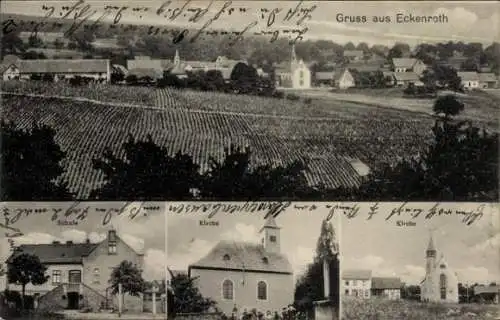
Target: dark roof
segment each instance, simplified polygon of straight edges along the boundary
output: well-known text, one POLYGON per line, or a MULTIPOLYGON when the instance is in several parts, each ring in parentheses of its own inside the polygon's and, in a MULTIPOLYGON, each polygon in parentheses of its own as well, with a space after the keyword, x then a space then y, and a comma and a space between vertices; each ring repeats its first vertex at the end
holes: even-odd
POLYGON ((1 63, 0 66, 0 74, 2 74, 6 71, 12 66, 15 66, 13 67, 17 68, 15 64, 13 63, 1 63))
POLYGON ((457 72, 458 77, 460 77, 462 81, 479 81, 479 76, 477 72, 457 72))
POLYGON ((315 74, 315 78, 318 80, 333 80, 334 74, 334 72, 332 71, 330 72, 316 72, 315 74))
POLYGON ((343 52, 343 56, 346 57, 363 57, 364 53, 362 50, 346 50, 343 52))
POLYGON ((498 81, 494 73, 478 73, 479 81, 484 82, 496 82, 498 81))
POLYGON ((20 245, 14 253, 7 259, 7 263, 9 263, 16 257, 21 254, 26 253, 38 256, 41 262, 46 264, 67 263, 73 264, 74 263, 83 263, 83 257, 87 256, 100 244, 90 243, 67 244, 65 243, 54 243, 50 244, 20 245))
POLYGON ((350 73, 347 68, 343 68, 336 70, 334 74, 334 79, 335 81, 339 81, 341 78, 345 73, 345 72, 349 72, 350 73))
POLYGON ((389 277, 373 277, 372 280, 372 284, 371 288, 374 289, 400 289, 401 285, 401 282, 399 278, 389 277))
POLYGON ((380 63, 350 63, 345 66, 349 69, 355 69, 360 72, 373 72, 381 70, 382 68, 380 63))
POLYGON ((475 294, 492 293, 500 293, 500 285, 490 286, 479 285, 474 287, 474 292, 475 294))
POLYGON ((412 72, 394 72, 393 74, 394 78, 398 81, 419 81, 419 77, 416 73, 412 72))
POLYGON ((57 59, 53 60, 49 59, 43 59, 39 60, 19 60, 17 63, 21 73, 107 73, 109 62, 109 60, 95 59, 80 59, 76 60, 66 59, 57 59))
POLYGON ((371 277, 372 272, 369 270, 364 270, 353 269, 349 270, 346 270, 342 271, 342 279, 345 280, 369 280, 371 277))
POLYGON ((418 60, 414 58, 393 58, 392 61, 395 68, 399 67, 406 68, 411 68, 416 64, 418 60))
POLYGON ((189 266, 190 269, 212 269, 262 272, 275 273, 283 273, 292 274, 293 272, 291 265, 286 257, 279 253, 274 253, 266 251, 262 245, 250 243, 229 241, 220 241, 208 254, 197 262, 189 266), (228 260, 224 259, 228 255, 228 260))
POLYGON ((138 78, 151 77, 149 78, 155 79, 162 78, 164 73, 160 70, 151 68, 133 68, 135 69, 131 69, 128 71, 128 75, 134 75, 138 78))

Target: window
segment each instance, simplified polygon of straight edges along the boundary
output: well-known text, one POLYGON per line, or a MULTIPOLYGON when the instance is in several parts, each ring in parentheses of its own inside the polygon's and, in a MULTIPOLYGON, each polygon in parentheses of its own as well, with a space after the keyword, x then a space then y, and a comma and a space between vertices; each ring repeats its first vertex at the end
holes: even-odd
POLYGON ((271 235, 270 237, 270 241, 272 242, 276 242, 276 236, 271 235))
POLYGON ((93 283, 96 284, 100 284, 100 272, 99 268, 94 268, 93 275, 93 283))
POLYGON ((345 281, 345 285, 348 286, 349 286, 349 281, 345 281))
POLYGON ((53 270, 52 273, 52 283, 53 285, 57 285, 61 283, 61 271, 59 270, 53 270))
POLYGON ((304 73, 301 69, 299 76, 302 80, 304 77, 304 73))
POLYGON ((268 264, 269 262, 267 257, 263 257, 262 259, 263 263, 268 264))
POLYGON ((352 295, 356 297, 358 296, 358 292, 357 289, 353 289, 352 291, 352 295))
POLYGON ((225 261, 229 261, 230 260, 230 256, 227 254, 226 253, 223 257, 224 262, 225 261))
POLYGON ((81 283, 81 271, 79 270, 70 270, 69 273, 69 283, 81 283))
POLYGON ((365 297, 366 298, 370 297, 369 296, 369 290, 366 290, 364 291, 365 297))
POLYGON ((112 255, 116 254, 117 251, 116 242, 109 242, 108 245, 108 254, 112 255))
POLYGON ((304 86, 304 81, 301 79, 299 82, 299 86, 302 86, 300 87, 304 86))
POLYGON ((447 283, 446 275, 442 274, 440 276, 440 291, 441 299, 444 300, 446 299, 446 295, 447 283))
POLYGON ((257 296, 258 300, 267 300, 267 284, 263 281, 259 281, 257 287, 257 292, 258 292, 257 296))
POLYGON ((226 279, 225 281, 224 279, 222 291, 224 301, 225 300, 234 300, 233 283, 231 280, 226 279))
POLYGON ((349 295, 349 291, 347 288, 345 291, 345 295, 349 295))

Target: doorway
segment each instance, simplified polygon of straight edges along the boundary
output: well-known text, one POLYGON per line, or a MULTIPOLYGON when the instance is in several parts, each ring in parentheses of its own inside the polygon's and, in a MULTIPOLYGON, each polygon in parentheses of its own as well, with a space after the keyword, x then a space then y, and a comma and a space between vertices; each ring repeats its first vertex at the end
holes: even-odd
POLYGON ((68 304, 67 309, 74 310, 79 309, 79 293, 77 292, 68 292, 67 296, 68 304))

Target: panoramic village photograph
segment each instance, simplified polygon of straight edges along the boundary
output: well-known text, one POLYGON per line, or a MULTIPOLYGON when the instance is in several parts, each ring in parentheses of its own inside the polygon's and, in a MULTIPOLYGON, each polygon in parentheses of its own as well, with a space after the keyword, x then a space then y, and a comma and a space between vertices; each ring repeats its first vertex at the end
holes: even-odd
POLYGON ((337 216, 327 221, 328 210, 309 212, 290 207, 276 217, 262 213, 223 213, 207 219, 207 213, 195 213, 184 215, 167 212, 166 256, 168 311, 168 319, 232 319, 255 320, 259 319, 294 320, 326 320, 339 319, 339 221, 337 216))
MULTIPOLYGON (((475 319, 488 320, 499 319, 500 274, 499 269, 500 229, 498 208, 490 207, 484 210, 482 218, 470 225, 464 224, 459 217, 447 215, 437 215, 430 219, 417 219, 412 222, 406 221, 400 217, 388 221, 383 217, 341 219, 342 268, 340 278, 340 288, 342 319, 348 320, 379 319, 475 319)), ((478 204, 471 203, 451 204, 443 205, 443 210, 456 209, 467 211, 474 210, 478 204)), ((395 204, 385 203, 380 205, 380 212, 391 212, 395 204)), ((412 207, 427 210, 434 204, 424 203, 411 203, 412 207)))
POLYGON ((149 204, 159 210, 146 210, 133 203, 128 204, 126 211, 140 211, 140 215, 132 220, 128 214, 112 217, 105 226, 102 219, 110 209, 122 208, 123 204, 110 203, 86 204, 76 206, 72 203, 27 203, 9 204, 8 208, 12 213, 6 220, 12 222, 6 225, 2 222, 1 226, 4 231, 0 236, 0 319, 10 320, 91 319, 134 319, 139 320, 166 319, 167 305, 165 267, 165 206, 160 204, 149 204), (101 212, 90 212, 84 220, 79 217, 88 208, 92 211, 98 208, 101 212), (19 210, 32 210, 29 215, 19 210), (17 218, 15 212, 22 212, 17 218))
POLYGON ((115 0, 109 4, 96 1, 6 1, 0 4, 3 27, 1 51, 2 151, 1 199, 7 201, 48 200, 244 200, 286 199, 291 200, 498 201, 498 111, 500 92, 498 83, 500 52, 497 2, 460 2, 376 3, 309 1, 156 1, 138 2, 115 0))

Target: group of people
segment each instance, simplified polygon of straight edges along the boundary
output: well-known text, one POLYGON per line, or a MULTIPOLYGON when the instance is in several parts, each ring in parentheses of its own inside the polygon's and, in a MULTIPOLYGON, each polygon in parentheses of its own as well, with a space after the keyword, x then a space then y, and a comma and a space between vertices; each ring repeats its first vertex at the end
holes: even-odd
POLYGON ((230 320, 292 320, 301 319, 299 315, 293 305, 289 305, 286 307, 282 308, 281 312, 277 311, 271 312, 273 311, 268 310, 264 313, 255 309, 249 311, 245 309, 239 314, 236 306, 234 307, 231 315, 230 320))

